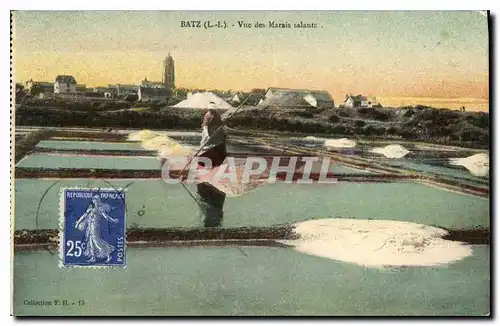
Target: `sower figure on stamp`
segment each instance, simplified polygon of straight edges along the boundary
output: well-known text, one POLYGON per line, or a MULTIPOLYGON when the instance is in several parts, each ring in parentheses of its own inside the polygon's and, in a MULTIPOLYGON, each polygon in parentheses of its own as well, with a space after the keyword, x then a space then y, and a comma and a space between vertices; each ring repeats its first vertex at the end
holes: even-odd
MULTIPOLYGON (((211 107, 205 115, 202 124, 202 133, 201 146, 203 146, 199 156, 208 158, 212 163, 212 169, 221 165, 227 157, 226 140, 226 135, 222 128, 218 129, 222 124, 222 119, 220 115, 215 109, 215 103, 210 102, 211 107)), ((200 206, 200 212, 205 227, 220 227, 223 217, 223 206, 226 198, 226 194, 207 182, 202 182, 197 185, 198 199, 200 206)), ((203 161, 198 164, 203 166, 203 161)))
POLYGON ((85 232, 84 248, 83 255, 89 258, 88 262, 94 262, 98 259, 106 258, 106 262, 111 261, 111 255, 115 248, 109 244, 101 237, 100 230, 100 223, 102 217, 111 222, 115 223, 119 221, 108 215, 108 213, 112 208, 107 204, 102 202, 99 195, 94 195, 90 204, 84 214, 79 218, 75 224, 75 228, 85 232))

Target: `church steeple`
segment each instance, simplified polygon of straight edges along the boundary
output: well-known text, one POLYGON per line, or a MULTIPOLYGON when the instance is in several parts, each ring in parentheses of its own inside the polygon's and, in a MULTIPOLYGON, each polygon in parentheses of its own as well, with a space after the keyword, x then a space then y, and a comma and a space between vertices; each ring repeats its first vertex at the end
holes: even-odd
POLYGON ((163 76, 163 82, 165 86, 166 89, 173 90, 175 87, 175 64, 170 52, 169 52, 163 63, 163 69, 164 67, 163 76))

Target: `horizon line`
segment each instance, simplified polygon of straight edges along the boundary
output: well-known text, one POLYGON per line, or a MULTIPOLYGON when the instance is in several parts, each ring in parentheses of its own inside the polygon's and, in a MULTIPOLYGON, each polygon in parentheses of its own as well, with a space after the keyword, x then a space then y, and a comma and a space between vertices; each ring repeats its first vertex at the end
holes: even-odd
MULTIPOLYGON (((434 96, 402 95, 378 95, 368 94, 368 95, 380 98, 391 99, 410 99, 415 98, 433 100, 447 100, 451 102, 452 100, 471 101, 469 100, 478 101, 490 102, 490 98, 478 97, 454 97, 434 96)), ((262 89, 267 90, 271 88, 283 89, 317 91, 323 91, 328 92, 331 96, 331 92, 325 88, 301 88, 269 86, 265 87, 254 87, 238 89, 224 89, 195 86, 197 87, 180 86, 176 86, 175 89, 185 89, 190 90, 203 89, 207 91, 222 91, 226 92, 230 90, 234 93, 246 91, 250 91, 254 89, 262 89)), ((87 87, 107 87, 110 85, 137 85, 134 83, 105 82, 107 83, 92 85, 84 83, 76 83, 79 85, 84 85, 87 87)), ((17 81, 13 84, 20 84, 24 86, 27 81, 17 81)), ((32 80, 38 82, 44 82, 53 83, 53 81, 32 80)), ((361 92, 351 92, 348 94, 364 94, 361 92)), ((155 82, 155 80, 148 80, 151 82, 155 82)), ((140 82, 136 84, 139 86, 140 82)))

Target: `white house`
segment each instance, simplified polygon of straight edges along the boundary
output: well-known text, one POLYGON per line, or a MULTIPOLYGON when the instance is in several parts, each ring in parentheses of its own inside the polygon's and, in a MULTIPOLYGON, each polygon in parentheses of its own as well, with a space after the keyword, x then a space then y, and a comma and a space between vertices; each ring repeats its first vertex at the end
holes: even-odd
POLYGON ((241 103, 242 99, 240 99, 241 94, 235 94, 231 99, 230 101, 234 103, 241 103))
POLYGON ((139 87, 138 92, 138 100, 142 102, 166 102, 169 97, 170 94, 168 90, 164 88, 157 88, 139 87))
POLYGON ((378 103, 375 98, 374 98, 363 96, 359 94, 354 96, 351 94, 346 94, 346 96, 344 100, 344 106, 348 108, 365 107, 372 107, 376 105, 378 105, 378 103))
POLYGON ((55 94, 59 94, 76 93, 76 89, 77 83, 74 77, 73 76, 65 75, 58 75, 56 78, 54 85, 54 92, 55 94))

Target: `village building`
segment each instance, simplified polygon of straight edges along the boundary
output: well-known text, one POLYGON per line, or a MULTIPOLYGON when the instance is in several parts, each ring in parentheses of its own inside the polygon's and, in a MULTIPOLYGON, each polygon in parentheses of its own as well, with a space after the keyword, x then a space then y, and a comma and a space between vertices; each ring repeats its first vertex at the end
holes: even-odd
POLYGON ((170 95, 170 91, 164 88, 154 88, 144 87, 140 86, 138 90, 138 100, 142 102, 166 102, 170 95))
POLYGON ((45 98, 53 95, 54 91, 54 83, 49 82, 35 81, 31 79, 25 83, 24 91, 27 93, 31 93, 32 88, 36 87, 42 91, 38 94, 35 94, 40 97, 45 98))
POLYGON ((134 95, 138 94, 139 87, 138 85, 128 84, 112 84, 108 85, 108 87, 111 93, 115 96, 121 97, 129 95, 134 95))
POLYGON ((140 87, 152 88, 165 88, 165 85, 160 81, 149 81, 145 76, 145 79, 141 81, 140 87))
POLYGON ((74 77, 69 75, 58 75, 55 80, 54 87, 54 94, 61 94, 76 93, 76 89, 77 83, 74 77))
POLYGON ((97 86, 98 87, 94 87, 90 89, 93 92, 97 92, 102 93, 111 92, 111 89, 109 87, 97 86))
POLYGON ((227 102, 231 103, 234 105, 239 105, 243 103, 243 101, 245 105, 252 106, 258 105, 262 100, 264 97, 264 95, 250 92, 237 92, 239 93, 235 93, 232 97, 226 98, 227 102))
POLYGON ((373 97, 361 96, 363 95, 357 94, 359 95, 346 94, 346 96, 344 100, 344 107, 348 108, 369 107, 373 107, 379 105, 378 101, 373 97))
POLYGON ((236 94, 231 98, 230 102, 236 103, 237 104, 241 103, 244 99, 239 97, 243 97, 241 93, 239 95, 238 93, 236 94))
POLYGON ((85 92, 87 94, 91 94, 88 96, 94 97, 105 98, 109 99, 114 98, 114 92, 108 87, 99 86, 95 87, 87 88, 85 92))
POLYGON ((294 97, 303 99, 310 107, 321 108, 331 108, 335 107, 335 103, 330 95, 327 91, 320 91, 304 89, 278 88, 272 87, 267 90, 266 95, 261 104, 265 102, 272 102, 271 98, 272 99, 277 99, 281 97, 285 97, 289 98, 294 97))
POLYGON ((86 84, 77 84, 76 87, 76 92, 87 92, 89 91, 86 86, 86 84))

